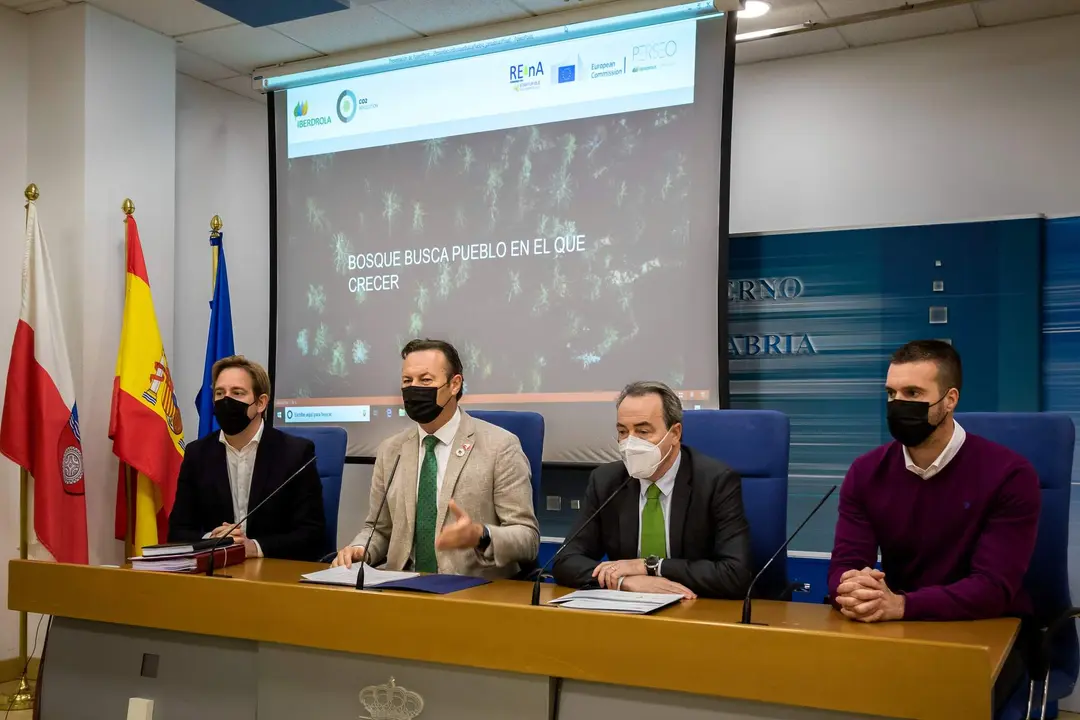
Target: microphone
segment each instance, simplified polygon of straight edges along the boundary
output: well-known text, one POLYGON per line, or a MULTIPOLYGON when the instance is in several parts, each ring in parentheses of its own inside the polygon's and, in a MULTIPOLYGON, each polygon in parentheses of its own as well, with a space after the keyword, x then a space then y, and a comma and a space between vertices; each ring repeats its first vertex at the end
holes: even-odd
POLYGON ((748 589, 744 600, 740 624, 751 624, 764 625, 764 623, 751 623, 751 594, 756 583, 780 553, 784 552, 788 546, 801 530, 818 511, 829 497, 836 491, 837 486, 833 485, 796 529, 777 550, 758 572, 753 579, 748 589))
POLYGON ((401 458, 400 451, 395 460, 387 481, 385 490, 377 512, 372 525, 367 542, 364 546, 364 557, 358 566, 358 571, 355 586, 356 590, 364 590, 365 574, 364 566, 366 562, 368 548, 375 532, 379 520, 386 505, 389 492, 398 464, 401 458))
POLYGON ((562 552, 600 513, 604 508, 635 479, 629 475, 618 488, 602 502, 598 508, 564 541, 552 556, 537 572, 532 592, 531 605, 535 606, 539 605, 541 582, 544 571, 548 569, 562 552))
POLYGON ((284 481, 238 521, 232 525, 226 534, 218 538, 218 541, 211 548, 206 574, 208 576, 214 576, 214 559, 216 550, 220 547, 226 547, 234 542, 231 533, 243 523, 287 485, 304 470, 316 460, 314 454, 284 481), (228 543, 222 542, 228 538, 228 543))

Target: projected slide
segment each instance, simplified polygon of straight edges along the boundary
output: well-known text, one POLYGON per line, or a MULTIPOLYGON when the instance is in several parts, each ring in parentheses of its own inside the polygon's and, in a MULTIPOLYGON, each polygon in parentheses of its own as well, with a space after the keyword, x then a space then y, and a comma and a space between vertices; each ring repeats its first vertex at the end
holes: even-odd
POLYGON ((681 391, 687 408, 717 406, 718 95, 696 91, 698 32, 709 24, 685 21, 432 64, 288 91, 285 104, 286 156, 279 166, 278 327, 275 423, 341 424, 350 430, 350 455, 371 455, 381 440, 407 425, 400 399, 400 348, 413 337, 436 337, 455 343, 465 365, 465 407, 536 410, 547 417, 547 460, 609 460, 614 447, 614 397, 625 383, 639 379, 661 379, 681 391))

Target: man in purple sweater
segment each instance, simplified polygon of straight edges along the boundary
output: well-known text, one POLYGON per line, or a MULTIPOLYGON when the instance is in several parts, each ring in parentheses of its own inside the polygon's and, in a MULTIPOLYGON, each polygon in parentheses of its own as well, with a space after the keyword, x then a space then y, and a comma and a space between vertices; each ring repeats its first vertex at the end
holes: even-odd
POLYGON ((1039 479, 1029 462, 1011 450, 965 431, 953 418, 962 383, 961 359, 953 347, 942 341, 924 340, 907 343, 893 354, 886 381, 888 426, 895 440, 855 460, 843 481, 829 576, 829 591, 838 609, 851 620, 866 622, 897 620, 970 620, 1031 614, 1031 603, 1022 585, 1035 544, 1040 505, 1039 479), (884 572, 873 570, 879 549, 884 572))

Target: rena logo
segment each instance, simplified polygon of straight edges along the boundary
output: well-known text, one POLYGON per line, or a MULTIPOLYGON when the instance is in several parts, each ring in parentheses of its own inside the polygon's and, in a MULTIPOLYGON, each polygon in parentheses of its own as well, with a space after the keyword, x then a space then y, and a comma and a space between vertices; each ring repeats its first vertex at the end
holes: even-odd
POLYGON ((632 54, 632 58, 634 62, 648 62, 666 59, 674 57, 677 53, 678 49, 677 43, 673 40, 668 41, 634 46, 632 54))

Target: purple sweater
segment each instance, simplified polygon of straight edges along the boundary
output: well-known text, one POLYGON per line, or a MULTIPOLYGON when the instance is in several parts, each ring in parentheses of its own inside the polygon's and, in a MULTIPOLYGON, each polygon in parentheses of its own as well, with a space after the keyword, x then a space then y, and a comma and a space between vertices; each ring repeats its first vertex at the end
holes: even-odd
POLYGON ((1031 613, 1031 602, 1021 585, 1035 546, 1040 505, 1039 477, 1027 460, 1007 448, 969 433, 957 454, 938 474, 925 481, 906 469, 901 445, 893 441, 858 458, 847 473, 840 492, 839 512, 829 572, 829 593, 834 596, 844 571, 874 566, 879 547, 886 582, 893 592, 906 594, 905 620, 972 620, 1031 613))

